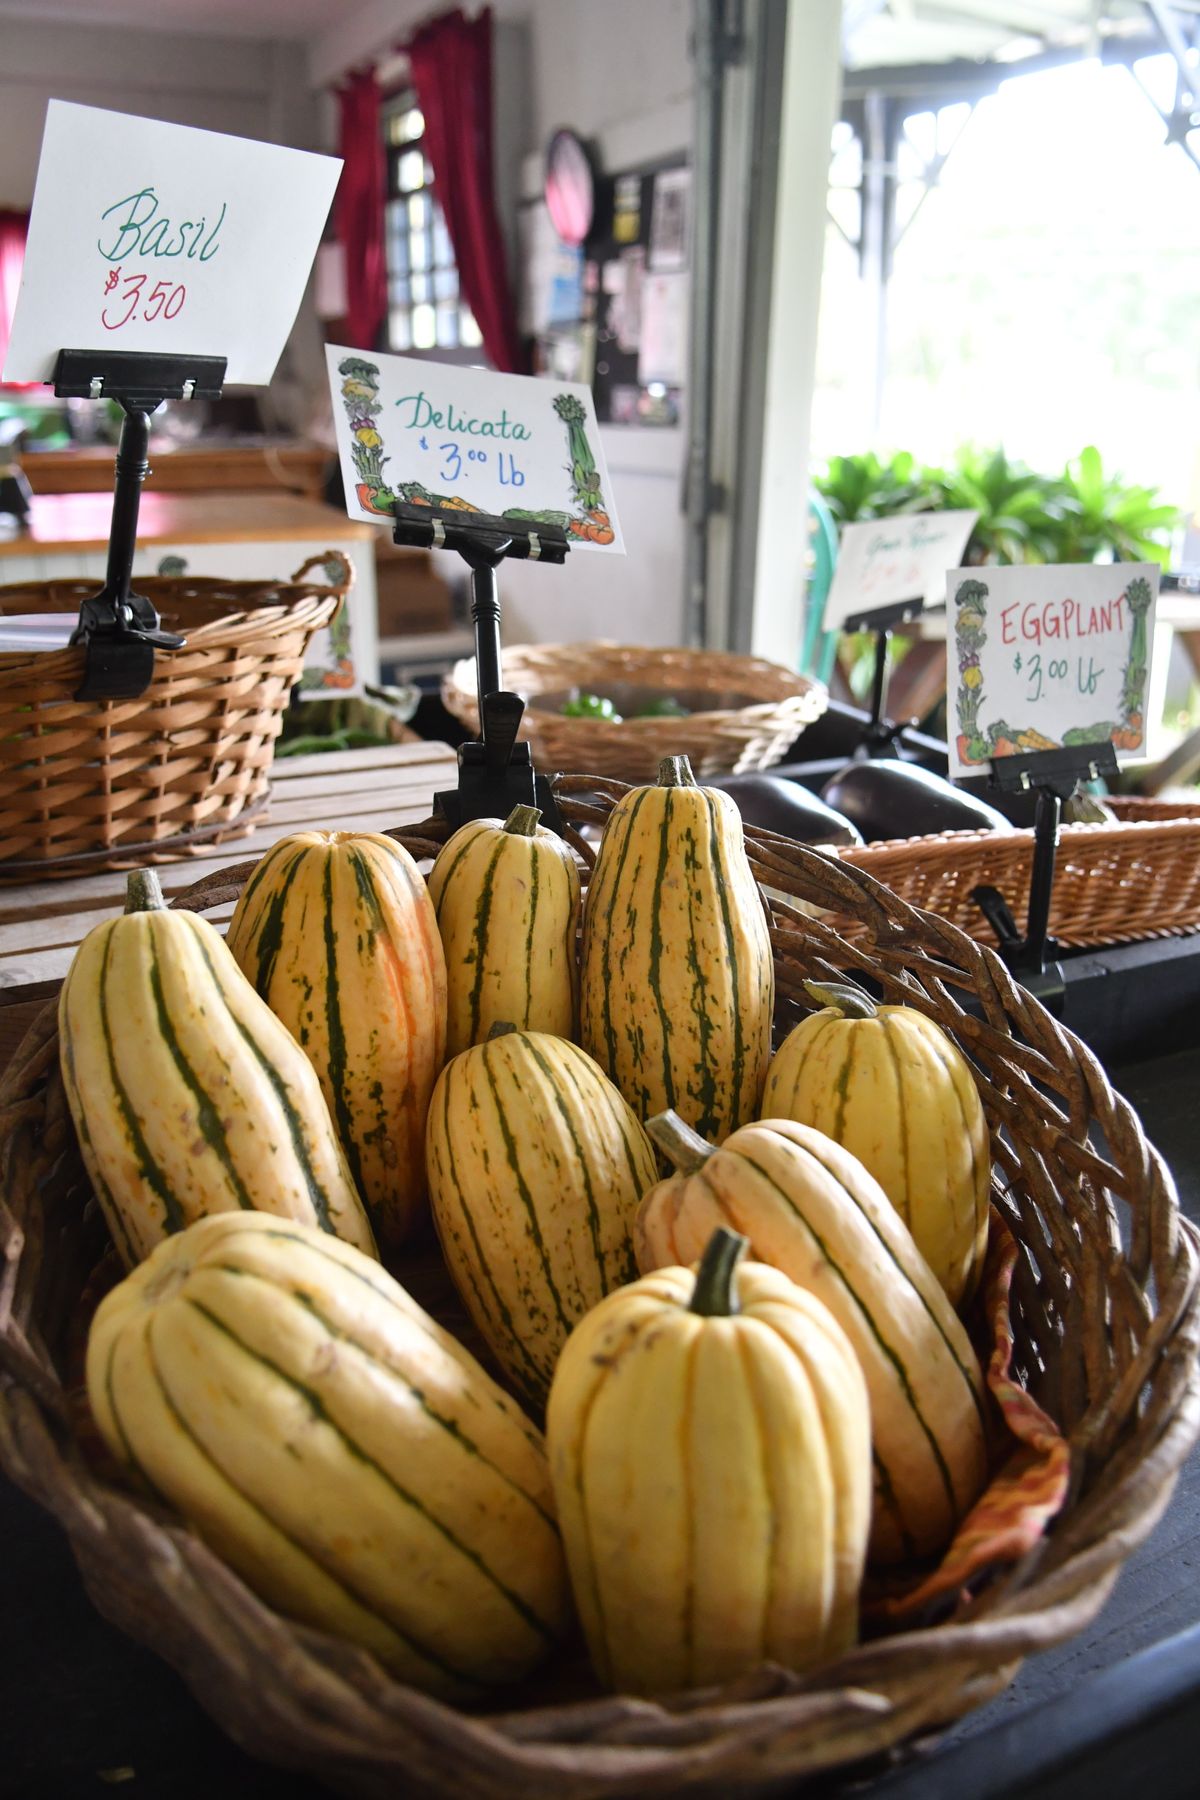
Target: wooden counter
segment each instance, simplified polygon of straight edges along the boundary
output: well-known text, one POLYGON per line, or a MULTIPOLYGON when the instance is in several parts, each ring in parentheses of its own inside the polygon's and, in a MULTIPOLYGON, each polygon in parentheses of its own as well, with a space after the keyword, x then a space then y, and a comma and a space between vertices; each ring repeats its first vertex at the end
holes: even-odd
MULTIPOLYGON (((333 452, 320 445, 289 439, 265 440, 255 443, 164 444, 151 448, 151 487, 158 492, 232 490, 243 492, 252 490, 294 493, 316 500, 320 498, 327 469, 333 461, 333 452)), ((36 495, 89 492, 112 493, 114 448, 110 445, 79 445, 59 450, 23 452, 20 463, 36 495)))
MULTIPOLYGON (((324 542, 353 540, 365 545, 372 545, 377 529, 319 501, 292 494, 223 492, 175 493, 147 489, 142 496, 138 525, 139 545, 324 542)), ((34 495, 27 531, 11 538, 0 538, 0 571, 5 561, 106 549, 112 508, 112 465, 109 459, 109 491, 34 495)), ((0 580, 14 578, 0 572, 0 580)))

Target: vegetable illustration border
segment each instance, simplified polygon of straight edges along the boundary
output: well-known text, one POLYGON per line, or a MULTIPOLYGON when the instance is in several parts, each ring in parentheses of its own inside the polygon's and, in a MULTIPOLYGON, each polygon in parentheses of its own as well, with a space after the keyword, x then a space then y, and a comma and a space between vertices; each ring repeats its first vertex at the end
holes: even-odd
MULTIPOLYGON (((379 365, 357 357, 345 357, 337 366, 342 379, 342 397, 353 440, 351 454, 358 480, 355 493, 364 510, 390 518, 396 501, 473 512, 482 510, 459 494, 435 494, 418 481, 401 482, 390 488, 384 480, 384 465, 392 459, 384 453, 384 440, 375 421, 383 409, 378 400, 379 365)), ((558 393, 551 404, 566 430, 568 462, 563 467, 569 479, 574 510, 506 508, 501 516, 518 521, 557 525, 573 538, 601 544, 612 544, 615 535, 609 518, 594 455, 586 434, 587 411, 576 396, 558 393)))
POLYGON ((979 764, 1016 751, 1056 748, 1110 740, 1118 750, 1132 751, 1141 747, 1144 737, 1144 693, 1148 672, 1148 645, 1146 620, 1153 598, 1149 582, 1140 576, 1132 578, 1123 593, 1131 614, 1130 646, 1122 674, 1120 722, 1108 720, 1067 729, 1058 741, 1031 727, 1011 727, 1005 719, 993 720, 985 730, 979 726, 979 712, 984 699, 981 651, 987 637, 985 626, 988 586, 974 577, 960 582, 953 597, 956 609, 955 634, 959 680, 955 703, 958 726, 957 750, 963 764, 979 764))

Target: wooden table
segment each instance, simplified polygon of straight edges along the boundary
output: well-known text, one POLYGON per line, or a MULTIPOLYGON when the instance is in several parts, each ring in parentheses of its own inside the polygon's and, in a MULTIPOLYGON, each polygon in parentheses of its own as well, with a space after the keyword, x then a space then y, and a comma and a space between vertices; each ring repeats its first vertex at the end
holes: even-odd
MULTIPOLYGON (((259 857, 282 837, 299 829, 325 827, 361 831, 380 831, 427 818, 435 791, 453 786, 457 778, 456 754, 442 743, 415 742, 379 748, 279 759, 273 767, 269 815, 264 824, 245 836, 202 848, 194 857, 157 866, 167 899, 208 873, 259 857)), ((126 877, 122 872, 43 880, 0 888, 0 1069, 7 1062, 35 1013, 55 991, 67 971, 76 946, 89 929, 122 908, 126 877)), ((231 906, 208 915, 219 928, 229 920, 231 906)))

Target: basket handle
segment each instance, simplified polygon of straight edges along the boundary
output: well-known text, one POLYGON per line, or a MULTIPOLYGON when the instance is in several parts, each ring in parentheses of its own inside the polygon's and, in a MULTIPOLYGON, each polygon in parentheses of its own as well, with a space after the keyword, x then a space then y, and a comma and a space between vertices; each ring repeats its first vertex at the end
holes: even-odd
POLYGON ((326 574, 326 585, 343 596, 351 589, 355 580, 355 572, 353 564, 345 552, 338 550, 327 550, 308 558, 290 579, 297 584, 315 567, 321 566, 326 574), (334 569, 340 571, 335 576, 334 569))

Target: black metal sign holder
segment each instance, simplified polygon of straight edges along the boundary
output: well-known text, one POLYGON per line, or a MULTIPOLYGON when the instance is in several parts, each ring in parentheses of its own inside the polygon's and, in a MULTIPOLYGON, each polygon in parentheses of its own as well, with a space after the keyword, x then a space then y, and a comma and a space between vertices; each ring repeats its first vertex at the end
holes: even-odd
POLYGON ((1097 742, 1042 751, 1016 753, 993 760, 990 785, 997 791, 1008 793, 1036 790, 1035 838, 1026 929, 1022 936, 1005 899, 996 888, 982 884, 971 892, 999 939, 1000 954, 1013 974, 1045 1003, 1061 1002, 1066 983, 1057 956, 1058 946, 1049 935, 1049 920, 1063 800, 1069 798, 1080 780, 1115 777, 1118 772, 1115 749, 1109 739, 1097 742))
POLYGON ((872 685, 871 716, 863 729, 860 747, 868 758, 893 757, 898 754, 900 738, 905 726, 886 717, 887 659, 892 634, 898 627, 913 622, 923 609, 923 600, 918 598, 851 615, 840 626, 844 633, 864 631, 873 635, 875 640, 875 656, 872 685))
POLYGON ((451 550, 462 556, 470 571, 481 737, 458 747, 458 788, 436 794, 434 803, 454 828, 480 817, 506 818, 517 804, 537 806, 547 827, 561 830, 560 815, 546 776, 535 773, 529 744, 516 740, 525 705, 520 695, 502 689, 498 565, 507 558, 563 564, 571 545, 560 527, 476 512, 396 501, 393 540, 400 546, 451 550))
POLYGON ((151 415, 168 399, 219 398, 227 369, 225 358, 96 350, 62 349, 56 362, 52 383, 57 396, 115 400, 125 412, 115 464, 114 499, 104 588, 81 604, 79 624, 70 642, 85 646, 85 674, 75 697, 83 701, 133 698, 145 691, 152 679, 155 651, 181 648, 186 640, 161 628, 161 619, 150 601, 132 590, 132 571, 141 493, 149 468, 148 453, 151 415))

